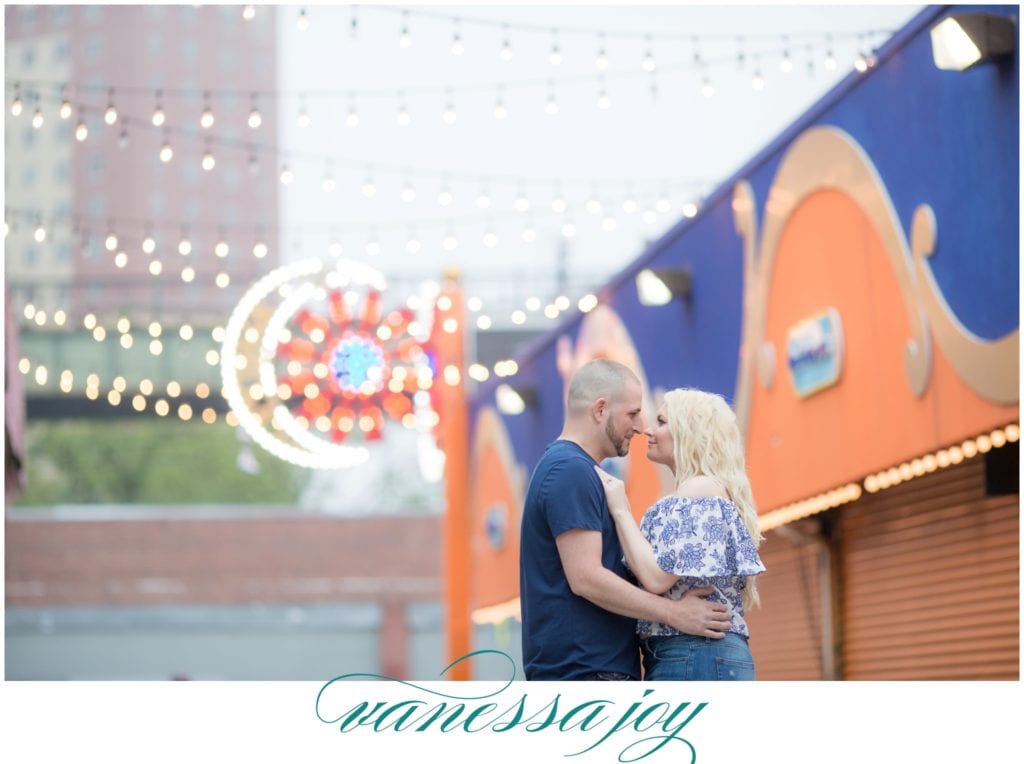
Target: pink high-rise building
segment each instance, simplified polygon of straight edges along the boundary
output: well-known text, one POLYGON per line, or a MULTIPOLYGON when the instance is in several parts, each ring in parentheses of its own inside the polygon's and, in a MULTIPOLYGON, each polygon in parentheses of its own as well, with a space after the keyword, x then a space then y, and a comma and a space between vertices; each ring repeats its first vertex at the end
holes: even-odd
POLYGON ((131 316, 133 322, 155 320, 172 326, 185 320, 199 326, 221 324, 248 285, 277 262, 278 185, 274 152, 278 139, 275 104, 266 97, 276 89, 277 51, 274 8, 259 6, 251 19, 243 18, 243 6, 20 6, 5 8, 6 34, 6 279, 18 312, 28 302, 52 315, 63 310, 68 328, 80 326, 84 314, 131 316), (255 130, 247 122, 255 105, 263 121, 255 130), (200 119, 207 108, 214 120, 205 127, 200 119), (111 105, 118 115, 110 125, 106 112, 111 105), (160 156, 165 144, 173 155, 166 162, 160 156))

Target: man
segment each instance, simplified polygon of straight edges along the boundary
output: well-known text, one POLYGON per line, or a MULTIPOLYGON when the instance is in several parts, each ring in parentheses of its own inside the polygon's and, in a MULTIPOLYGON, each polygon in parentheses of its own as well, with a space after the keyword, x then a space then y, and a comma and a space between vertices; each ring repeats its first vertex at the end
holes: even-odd
POLYGON ((719 639, 730 626, 725 606, 703 599, 712 589, 693 590, 677 602, 649 593, 628 582, 622 551, 606 504, 605 491, 593 467, 605 458, 627 456, 631 437, 643 429, 641 384, 634 373, 621 363, 599 358, 584 365, 573 376, 569 386, 565 424, 559 438, 548 446, 533 474, 527 494, 521 528, 520 573, 523 661, 527 680, 640 679, 639 649, 635 631, 637 617, 671 625, 685 633, 719 639))

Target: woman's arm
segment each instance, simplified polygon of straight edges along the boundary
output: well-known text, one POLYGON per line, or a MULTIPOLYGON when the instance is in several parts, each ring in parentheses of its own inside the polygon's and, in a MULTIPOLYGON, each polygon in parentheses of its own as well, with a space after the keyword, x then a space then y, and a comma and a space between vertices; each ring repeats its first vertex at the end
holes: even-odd
POLYGON ((617 533, 628 565, 641 584, 646 590, 656 594, 663 594, 678 581, 679 577, 662 569, 657 563, 651 545, 641 533, 632 514, 623 482, 597 467, 598 474, 605 489, 610 513, 614 521, 617 533))

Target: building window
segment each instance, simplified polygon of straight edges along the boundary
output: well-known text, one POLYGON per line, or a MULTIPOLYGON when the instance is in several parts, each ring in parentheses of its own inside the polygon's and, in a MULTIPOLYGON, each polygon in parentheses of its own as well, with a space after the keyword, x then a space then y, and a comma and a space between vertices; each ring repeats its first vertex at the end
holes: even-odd
POLYGON ((194 64, 197 58, 198 52, 198 43, 192 38, 187 37, 182 39, 180 47, 180 56, 182 61, 187 64, 194 64))
POLYGON ((228 46, 221 48, 219 53, 220 65, 223 70, 228 71, 236 71, 238 64, 238 59, 237 52, 233 47, 228 46))
POLYGON ((28 165, 22 169, 22 189, 31 189, 35 187, 37 176, 37 171, 35 165, 28 165))
POLYGON ((90 182, 97 183, 103 179, 105 172, 105 164, 102 157, 98 152, 90 156, 87 163, 87 177, 90 182))
POLYGON ((166 204, 164 193, 158 189, 154 189, 149 196, 149 205, 150 215, 155 218, 161 217, 164 213, 166 204))
POLYGON ((53 47, 52 58, 55 63, 62 63, 68 60, 69 56, 69 43, 65 40, 56 43, 53 47))
POLYGON ((85 5, 83 16, 86 21, 94 23, 99 21, 103 12, 103 7, 98 5, 85 5))
POLYGON ((56 254, 58 261, 65 264, 70 262, 71 258, 71 246, 69 242, 65 240, 60 243, 57 247, 56 254))
POLYGON ((87 215, 91 220, 96 221, 103 219, 107 214, 107 201, 105 196, 101 194, 91 194, 86 204, 87 210, 87 215))
POLYGON ((87 40, 85 44, 85 57, 87 62, 92 63, 97 63, 101 56, 103 47, 101 38, 97 35, 92 35, 87 40))
POLYGON ((183 204, 183 220, 185 223, 192 224, 198 221, 199 201, 193 197, 188 197, 183 204))
POLYGON ((228 164, 222 172, 222 185, 224 189, 231 191, 236 191, 240 185, 241 175, 237 164, 228 164))
POLYGON ((19 21, 26 31, 27 30, 34 27, 37 17, 36 7, 28 5, 24 5, 19 8, 19 21))
POLYGON ((34 46, 29 45, 24 47, 21 54, 21 64, 23 68, 27 70, 32 68, 35 62, 36 54, 34 46))
POLYGON ((51 6, 51 18, 55 24, 64 25, 68 23, 70 19, 70 9, 68 6, 60 5, 51 6))
POLYGON ((36 246, 30 246, 23 250, 22 261, 23 265, 29 268, 34 267, 38 260, 38 252, 36 246))
POLYGON ((54 167, 54 180, 58 183, 63 183, 68 181, 70 177, 70 164, 68 160, 59 160, 54 167))
POLYGON ((31 148, 35 143, 37 130, 30 126, 23 129, 22 140, 22 148, 31 148))
POLYGON ((161 32, 153 32, 149 35, 148 42, 148 47, 150 55, 158 55, 162 52, 164 36, 161 32))

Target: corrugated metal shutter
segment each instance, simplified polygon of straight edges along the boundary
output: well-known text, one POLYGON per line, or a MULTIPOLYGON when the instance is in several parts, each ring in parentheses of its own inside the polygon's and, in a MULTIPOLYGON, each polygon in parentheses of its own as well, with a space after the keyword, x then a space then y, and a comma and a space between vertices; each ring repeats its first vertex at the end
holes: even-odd
POLYGON ((745 615, 751 634, 750 645, 754 658, 758 680, 814 680, 822 678, 822 662, 820 650, 821 632, 821 575, 819 569, 819 551, 812 545, 802 545, 784 537, 777 531, 769 531, 759 551, 767 570, 758 579, 761 605, 745 615))
POLYGON ((983 457, 978 457, 861 499, 839 512, 842 585, 843 678, 851 679, 1018 679, 1019 670, 1019 495, 985 497, 983 457))

